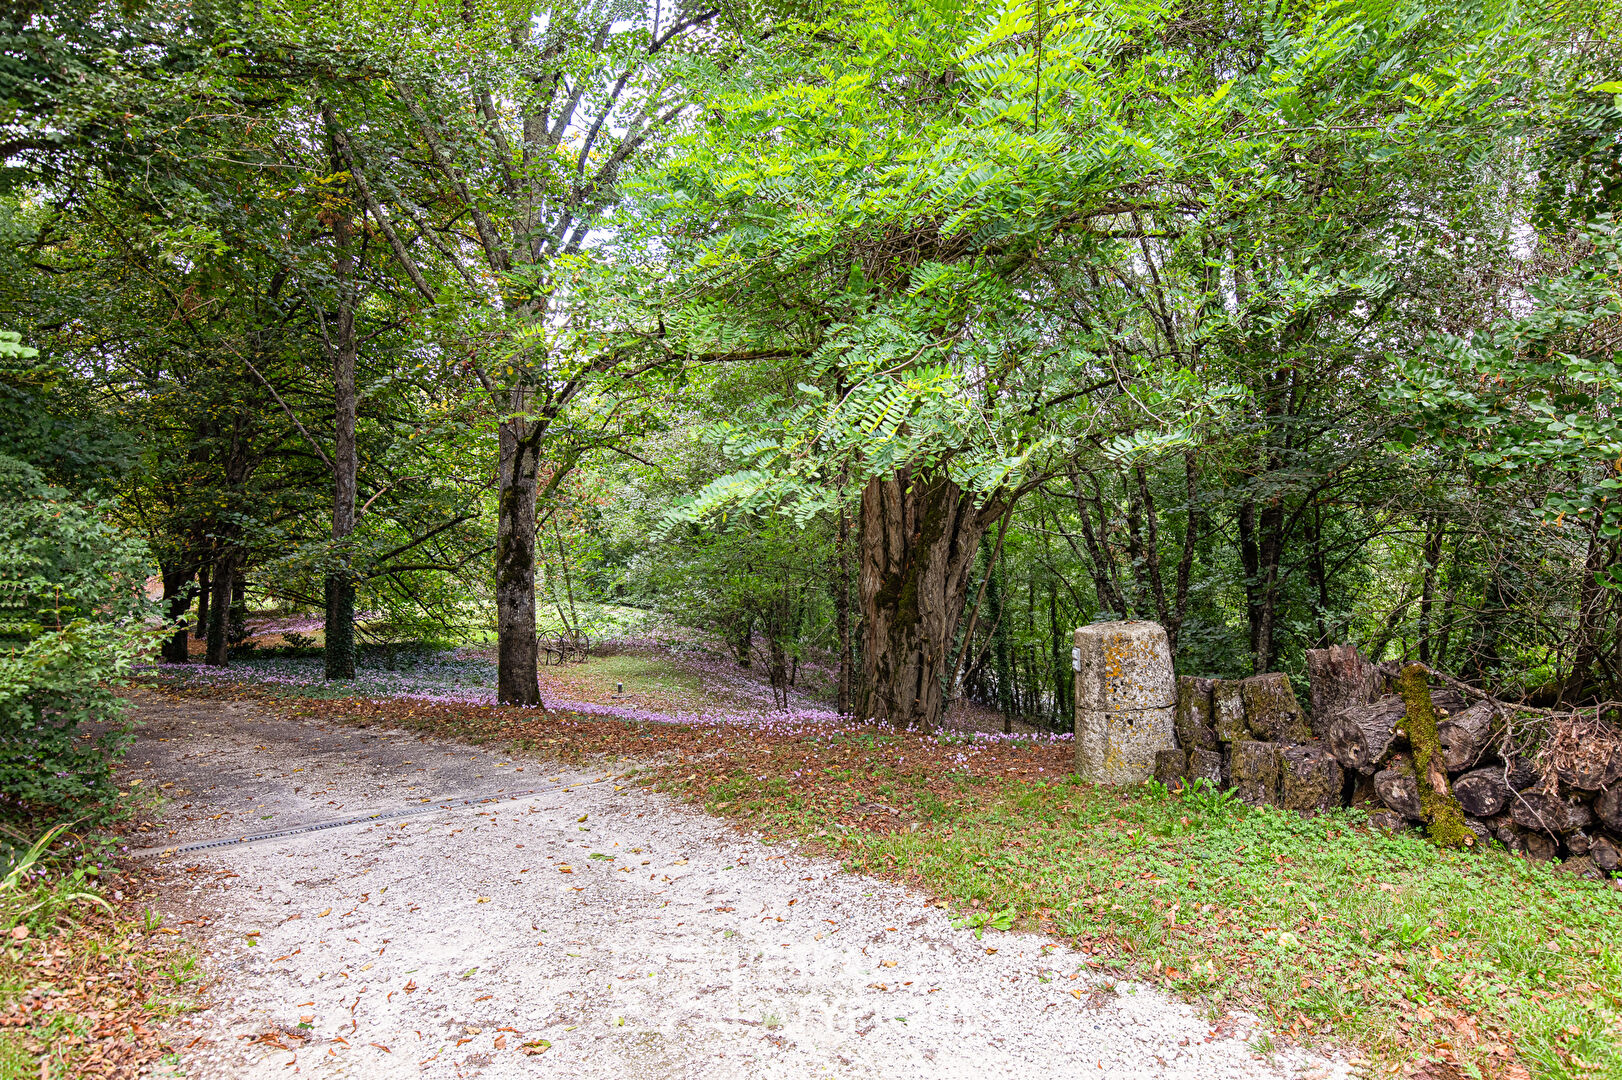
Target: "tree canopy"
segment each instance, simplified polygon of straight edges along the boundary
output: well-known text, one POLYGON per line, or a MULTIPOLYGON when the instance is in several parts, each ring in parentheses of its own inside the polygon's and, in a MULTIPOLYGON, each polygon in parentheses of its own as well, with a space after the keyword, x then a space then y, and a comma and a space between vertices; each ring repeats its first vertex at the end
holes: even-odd
POLYGON ((1169 629, 1180 669, 1211 676, 1301 670, 1305 649, 1349 641, 1382 658, 1414 657, 1545 703, 1622 695, 1622 603, 1617 600, 1617 184, 1622 158, 1614 30, 1602 5, 1325 0, 1285 4, 914 0, 656 5, 196 3, 19 5, 0 23, 1 326, 15 343, 0 361, 0 454, 142 545, 161 590, 169 659, 227 663, 249 606, 320 613, 331 678, 352 676, 357 641, 496 642, 502 702, 539 704, 536 604, 578 622, 578 601, 641 604, 720 635, 745 663, 758 643, 776 684, 813 653, 838 662, 841 709, 928 727, 960 696, 1045 725, 1068 723, 1069 631, 1099 618, 1154 618, 1169 629))

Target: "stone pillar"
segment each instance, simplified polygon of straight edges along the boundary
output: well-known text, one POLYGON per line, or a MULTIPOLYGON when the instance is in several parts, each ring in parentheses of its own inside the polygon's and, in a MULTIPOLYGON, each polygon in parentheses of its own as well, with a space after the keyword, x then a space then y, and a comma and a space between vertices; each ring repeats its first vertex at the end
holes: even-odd
POLYGON ((1091 625, 1074 632, 1076 769, 1084 780, 1107 785, 1139 784, 1154 775, 1157 752, 1176 748, 1173 731, 1176 685, 1167 636, 1161 625, 1146 621, 1126 621, 1091 625))

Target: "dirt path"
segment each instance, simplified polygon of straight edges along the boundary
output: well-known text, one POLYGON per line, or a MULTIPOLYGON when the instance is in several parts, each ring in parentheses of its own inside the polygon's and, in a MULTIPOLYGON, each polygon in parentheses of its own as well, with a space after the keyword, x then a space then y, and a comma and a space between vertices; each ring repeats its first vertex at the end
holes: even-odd
POLYGON ((1218 1034, 1190 1008, 1146 987, 1106 987, 1078 969, 1076 955, 1031 936, 992 933, 980 942, 914 893, 738 836, 723 824, 602 774, 564 772, 446 739, 269 717, 252 704, 174 703, 150 695, 140 701, 144 727, 125 776, 171 787, 167 827, 152 836, 160 849, 388 811, 379 821, 158 857, 166 918, 204 950, 213 1007, 177 1026, 186 1077, 615 1077, 960 1077, 1029 1076, 1324 1077, 1344 1075, 1346 1066, 1291 1051, 1268 1059, 1252 1054, 1244 1027, 1218 1034))

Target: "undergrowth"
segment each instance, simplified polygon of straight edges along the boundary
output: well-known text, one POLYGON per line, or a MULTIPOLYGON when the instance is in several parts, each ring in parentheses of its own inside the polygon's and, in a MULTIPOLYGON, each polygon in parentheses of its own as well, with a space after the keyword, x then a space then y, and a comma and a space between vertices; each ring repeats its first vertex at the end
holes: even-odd
POLYGON ((170 929, 142 926, 132 913, 132 900, 117 890, 105 896, 95 866, 80 859, 87 849, 79 843, 52 848, 65 829, 57 825, 24 848, 13 850, 0 881, 0 1080, 52 1078, 132 1078, 144 1075, 169 1049, 152 1025, 163 1019, 192 1010, 201 972, 187 946, 180 945, 170 929))

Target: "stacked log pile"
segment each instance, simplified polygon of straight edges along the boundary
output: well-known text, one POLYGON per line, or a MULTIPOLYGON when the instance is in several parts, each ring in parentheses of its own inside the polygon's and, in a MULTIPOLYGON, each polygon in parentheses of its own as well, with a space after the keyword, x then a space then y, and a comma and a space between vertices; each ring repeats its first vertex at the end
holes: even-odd
POLYGON ((1234 789, 1240 799, 1253 805, 1276 805, 1311 814, 1342 805, 1344 780, 1342 767, 1315 735, 1286 675, 1277 672, 1240 680, 1218 680, 1181 676, 1173 720, 1178 749, 1161 752, 1156 764, 1156 777, 1170 786, 1200 778, 1234 789))
MULTIPOLYGON (((1247 804, 1280 806, 1311 815, 1333 807, 1364 805, 1375 824, 1394 829, 1426 821, 1407 723, 1407 706, 1393 691, 1391 673, 1373 665, 1347 645, 1307 653, 1311 710, 1302 709, 1286 676, 1274 673, 1241 680, 1179 677, 1174 723, 1177 748, 1160 753, 1155 777, 1171 787, 1201 778, 1232 790, 1247 804)), ((1622 736, 1596 722, 1586 727, 1574 717, 1548 724, 1535 759, 1515 750, 1508 707, 1489 700, 1471 701, 1445 686, 1432 692, 1440 754, 1431 753, 1427 786, 1457 801, 1476 843, 1496 840, 1517 854, 1536 860, 1565 859, 1565 869, 1591 876, 1622 874, 1622 736)))

